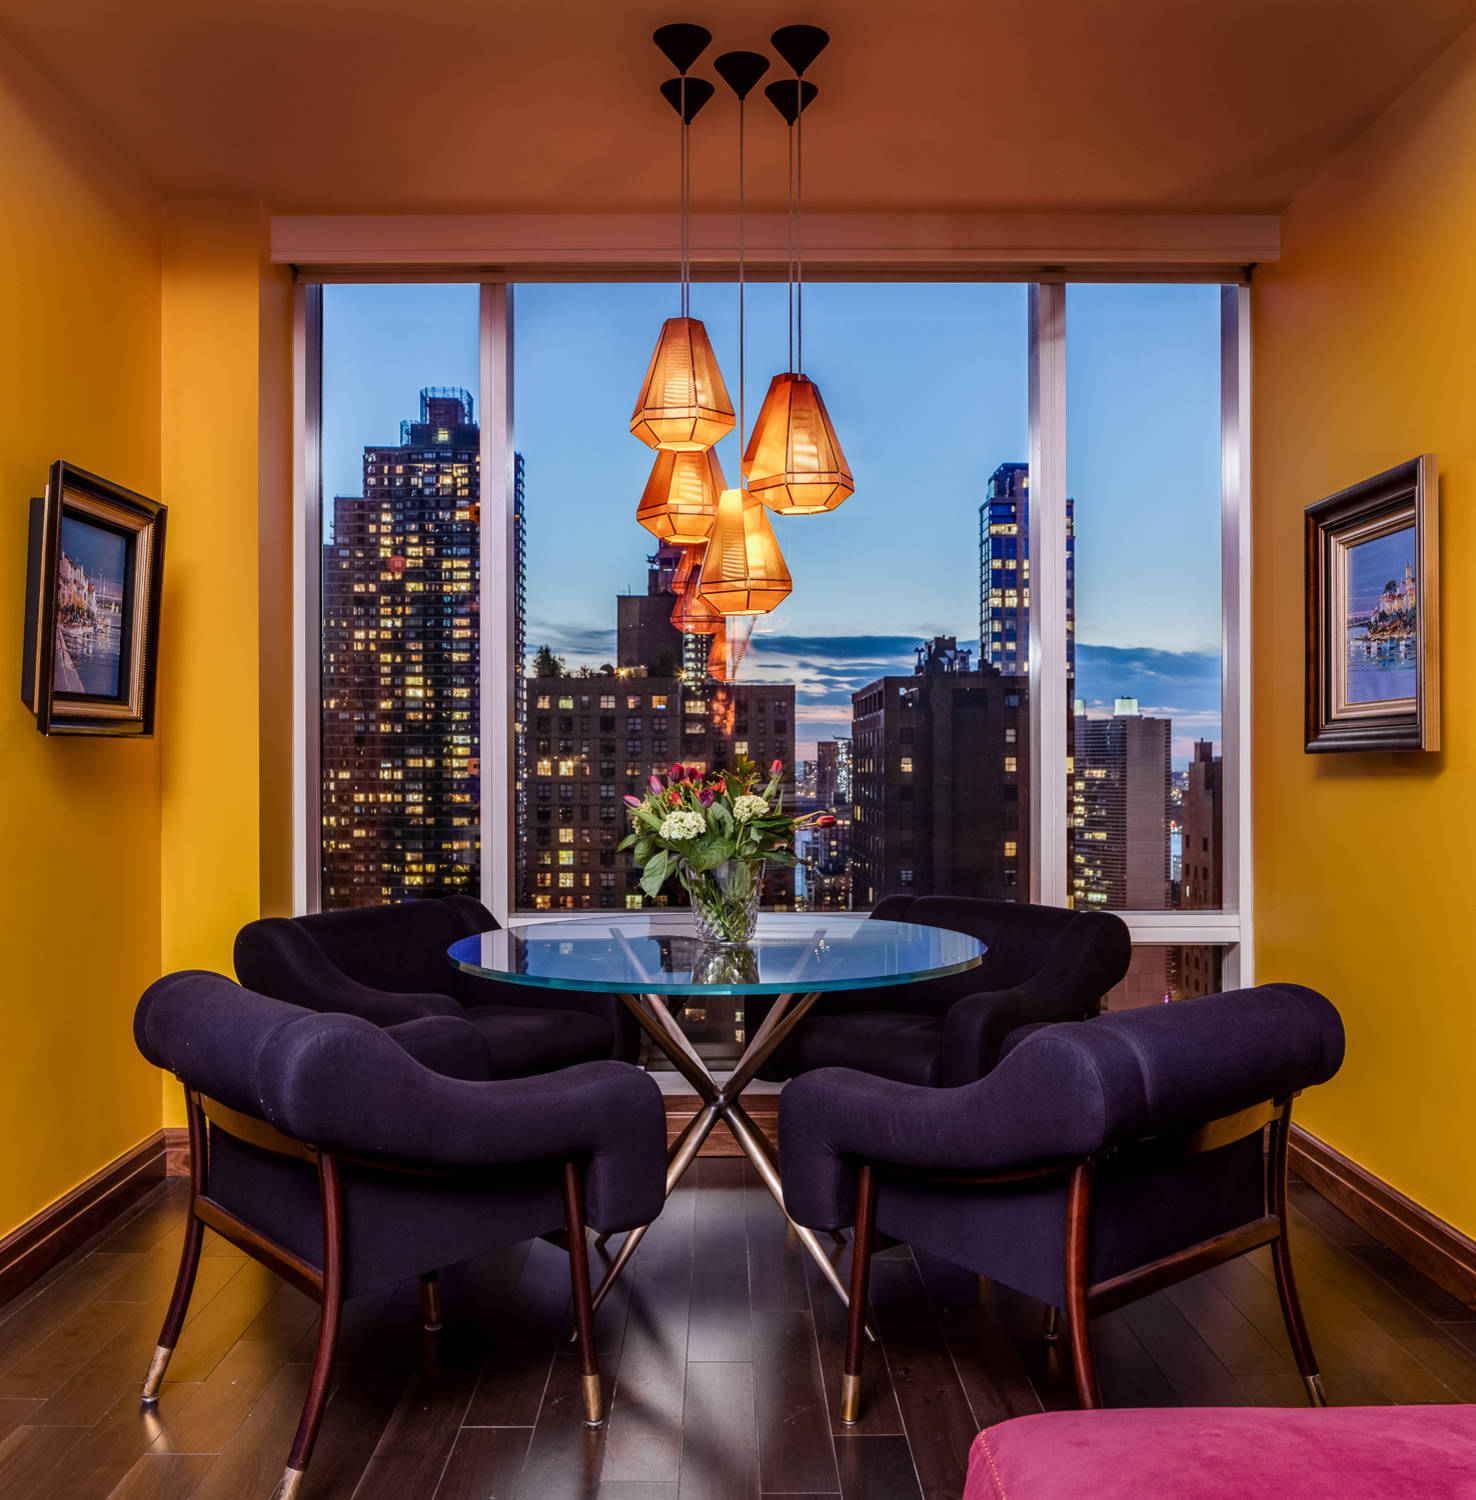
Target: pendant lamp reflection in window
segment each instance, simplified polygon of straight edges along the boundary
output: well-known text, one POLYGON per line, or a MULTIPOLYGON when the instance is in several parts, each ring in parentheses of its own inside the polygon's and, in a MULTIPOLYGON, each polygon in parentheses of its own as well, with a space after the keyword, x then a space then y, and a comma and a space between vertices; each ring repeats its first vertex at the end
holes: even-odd
POLYGON ((673 590, 676 596, 676 602, 671 615, 671 623, 685 635, 717 635, 724 631, 724 619, 698 592, 704 547, 699 546, 686 548, 673 580, 673 590))
POLYGON ((682 24, 660 27, 653 38, 678 71, 678 77, 662 83, 661 92, 678 114, 680 139, 680 315, 664 322, 629 424, 632 434, 655 449, 681 452, 707 449, 734 428, 734 410, 703 322, 690 316, 690 123, 715 92, 712 83, 688 76, 688 69, 711 40, 710 33, 698 26, 682 24))
POLYGON ((722 493, 703 562, 698 594, 723 617, 763 614, 775 609, 791 592, 792 581, 764 506, 756 496, 740 489, 728 489, 722 493))
POLYGON ((727 485, 714 450, 700 451, 659 451, 637 510, 637 521, 660 541, 681 546, 705 543, 710 533, 719 496, 727 485))
POLYGON ((789 136, 789 296, 790 370, 773 379, 742 460, 742 471, 752 492, 778 514, 815 514, 835 508, 854 492, 854 481, 819 389, 803 372, 803 296, 802 137, 804 112, 819 91, 802 77, 805 70, 829 41, 826 32, 812 26, 791 26, 773 33, 772 43, 794 70, 795 78, 770 84, 764 92, 788 124, 789 136))

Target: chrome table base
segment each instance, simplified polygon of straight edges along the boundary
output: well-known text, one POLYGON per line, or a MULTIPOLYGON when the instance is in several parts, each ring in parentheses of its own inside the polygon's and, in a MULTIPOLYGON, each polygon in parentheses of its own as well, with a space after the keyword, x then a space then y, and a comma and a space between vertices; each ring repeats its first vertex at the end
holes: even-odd
MULTIPOLYGON (((725 1123, 783 1212, 784 1207, 776 1151, 740 1104, 741 1094, 769 1058, 821 996, 819 991, 798 995, 791 993, 780 995, 747 1046, 732 1074, 722 1083, 716 1079, 659 994, 624 994, 620 997, 650 1037, 697 1094, 702 1106, 669 1149, 666 1183, 668 1197, 689 1168, 719 1119, 725 1123)), ((812 1231, 790 1221, 792 1228, 844 1305, 849 1303, 848 1289, 812 1231)), ((647 1225, 628 1232, 593 1298, 597 1309, 641 1242, 647 1225)))

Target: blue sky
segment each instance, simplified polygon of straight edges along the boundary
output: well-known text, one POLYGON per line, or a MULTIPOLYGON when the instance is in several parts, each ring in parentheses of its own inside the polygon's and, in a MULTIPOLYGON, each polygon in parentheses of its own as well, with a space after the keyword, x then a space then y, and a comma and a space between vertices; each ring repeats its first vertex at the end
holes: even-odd
MULTIPOLYGON (((757 621, 740 676, 797 683, 799 756, 818 738, 849 731, 851 691, 882 674, 911 672, 914 645, 936 633, 973 645, 978 637, 978 504, 997 464, 1028 458, 1026 288, 1007 284, 820 285, 805 288, 805 369, 820 385, 856 479, 856 495, 829 515, 774 520, 795 584, 783 606, 757 621)), ((1217 287, 1075 286, 1068 291, 1068 485, 1076 500, 1078 691, 1097 710, 1123 695, 1174 719, 1174 760, 1183 762, 1195 737, 1219 738, 1219 416, 1217 287)), ((672 284, 521 286, 515 294, 515 443, 527 463, 529 641, 591 665, 614 657, 614 593, 643 589, 650 540, 633 516, 654 455, 628 433, 629 415, 662 319, 678 312, 672 284)), ((326 287, 324 358, 324 494, 358 493, 364 445, 397 440, 400 418, 416 415, 421 385, 477 385, 477 288, 464 286, 326 287)), ((768 283, 747 290, 747 420, 750 428, 772 374, 787 367, 786 290, 768 283)), ((738 388, 737 292, 732 284, 693 287, 693 313, 705 320, 735 402, 738 388)), ((725 474, 737 480, 737 436, 718 446, 725 474)))

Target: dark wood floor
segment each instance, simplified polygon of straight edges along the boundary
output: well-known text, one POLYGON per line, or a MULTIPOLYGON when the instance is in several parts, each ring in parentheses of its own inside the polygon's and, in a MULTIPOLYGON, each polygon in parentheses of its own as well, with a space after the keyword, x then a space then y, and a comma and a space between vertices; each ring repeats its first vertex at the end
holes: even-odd
MULTIPOLYGON (((872 1289, 883 1354, 871 1354, 864 1421, 842 1436, 833 1421, 842 1309, 802 1258, 772 1202, 738 1159, 704 1159, 673 1199, 599 1321, 610 1421, 598 1434, 581 1427, 576 1360, 561 1338, 570 1320, 566 1256, 543 1242, 491 1254, 443 1276, 447 1327, 436 1337, 419 1329, 413 1285, 349 1304, 339 1375, 303 1500, 752 1500, 759 1495, 842 1496, 847 1500, 958 1500, 968 1445, 980 1425, 1072 1402, 1059 1353, 1041 1342, 1039 1306, 933 1259, 894 1249, 877 1259, 872 1289)), ((182 1188, 174 1182, 0 1313, 0 1495, 6 1500, 252 1500, 272 1494, 304 1395, 315 1307, 220 1240, 209 1238, 191 1313, 155 1416, 141 1413, 137 1395, 173 1279, 182 1223, 182 1188)), ((1298 1281, 1334 1404, 1476 1401, 1476 1316, 1380 1247, 1307 1188, 1296 1186, 1298 1281)), ((1287 1351, 1265 1251, 1098 1321, 1097 1338, 1105 1398, 1112 1405, 1301 1404, 1301 1388, 1287 1351)))

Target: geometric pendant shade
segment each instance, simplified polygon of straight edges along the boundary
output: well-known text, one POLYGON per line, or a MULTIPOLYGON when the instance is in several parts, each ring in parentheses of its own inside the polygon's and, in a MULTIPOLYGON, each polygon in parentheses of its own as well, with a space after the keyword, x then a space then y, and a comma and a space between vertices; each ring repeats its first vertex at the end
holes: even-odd
POLYGON ((661 542, 683 546, 705 543, 710 534, 718 497, 727 486, 714 449, 695 452, 658 451, 652 471, 638 507, 636 519, 661 542))
POLYGON ((722 616, 756 615, 772 611, 792 590, 792 581, 764 507, 757 497, 737 488, 723 491, 703 562, 698 594, 722 616))
POLYGON ((724 629, 724 618, 698 593, 704 545, 686 547, 673 579, 673 591, 677 599, 671 615, 671 623, 684 635, 719 635, 724 629))
POLYGON ((804 374, 787 373, 774 376, 741 464, 751 492, 778 514, 813 514, 834 509, 854 492, 854 483, 818 387, 804 374))
POLYGON ((705 327, 699 319, 679 317, 664 321, 630 424, 631 433, 653 448, 681 452, 706 450, 735 427, 735 414, 705 327))

